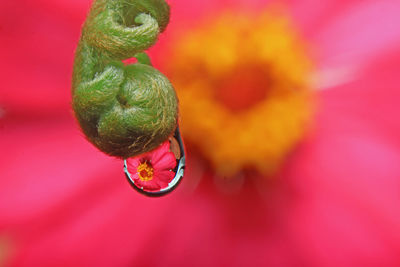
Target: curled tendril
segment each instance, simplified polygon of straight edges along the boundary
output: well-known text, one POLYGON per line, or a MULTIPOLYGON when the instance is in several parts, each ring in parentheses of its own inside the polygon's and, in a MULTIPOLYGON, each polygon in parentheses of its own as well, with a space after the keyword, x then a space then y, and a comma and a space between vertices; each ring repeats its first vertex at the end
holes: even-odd
POLYGON ((155 43, 159 34, 165 29, 169 21, 169 5, 162 0, 96 0, 92 6, 82 30, 81 37, 76 51, 72 83, 72 105, 77 119, 83 132, 92 143, 103 152, 116 157, 127 158, 152 150, 158 146, 172 135, 177 125, 178 107, 177 99, 174 89, 166 77, 150 65, 150 61, 144 51, 155 43), (139 62, 125 66, 121 61, 135 56, 139 62))

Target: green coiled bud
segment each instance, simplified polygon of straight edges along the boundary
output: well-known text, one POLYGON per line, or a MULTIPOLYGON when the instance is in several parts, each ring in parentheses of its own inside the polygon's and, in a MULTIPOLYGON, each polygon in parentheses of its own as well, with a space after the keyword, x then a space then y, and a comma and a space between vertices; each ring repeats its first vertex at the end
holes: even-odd
POLYGON ((169 21, 169 6, 164 0, 97 0, 93 4, 82 30, 81 37, 76 51, 73 74, 72 87, 72 106, 82 130, 90 142, 102 151, 112 156, 127 158, 152 150, 158 146, 172 135, 177 125, 178 109, 178 102, 175 91, 167 78, 149 64, 149 59, 143 51, 147 49, 155 43, 159 34, 165 29, 169 21), (124 65, 121 61, 135 56, 139 61, 131 65, 124 65))

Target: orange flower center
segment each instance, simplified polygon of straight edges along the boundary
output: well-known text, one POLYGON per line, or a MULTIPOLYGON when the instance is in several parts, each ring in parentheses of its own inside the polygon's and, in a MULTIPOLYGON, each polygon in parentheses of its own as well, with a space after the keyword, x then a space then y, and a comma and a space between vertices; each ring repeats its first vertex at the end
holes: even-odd
POLYGON ((304 46, 285 15, 276 10, 257 13, 242 14, 238 11, 223 13, 213 19, 207 18, 203 24, 184 33, 182 37, 171 43, 172 49, 168 75, 176 88, 180 101, 181 126, 186 140, 194 144, 210 162, 219 175, 230 177, 245 168, 253 168, 266 175, 272 175, 278 168, 293 148, 303 137, 310 122, 313 109, 312 94, 310 89, 311 63, 304 46))
POLYGON ((267 95, 270 81, 269 80, 268 74, 262 66, 251 65, 244 68, 236 68, 231 71, 222 77, 221 77, 214 82, 215 90, 215 99, 233 112, 237 112, 244 111, 261 102, 267 95))
POLYGON ((138 166, 137 171, 139 178, 142 181, 150 181, 153 179, 153 175, 154 169, 150 163, 146 161, 145 161, 138 166))

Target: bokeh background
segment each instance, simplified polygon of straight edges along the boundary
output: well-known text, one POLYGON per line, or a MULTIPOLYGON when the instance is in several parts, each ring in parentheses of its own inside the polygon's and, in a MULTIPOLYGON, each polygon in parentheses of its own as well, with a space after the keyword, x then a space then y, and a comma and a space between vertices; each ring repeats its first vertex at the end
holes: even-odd
MULTIPOLYGON (((400 266, 400 73, 400 2, 396 0, 351 0, 295 1, 227 0, 213 1, 169 0, 172 9, 170 25, 150 53, 155 66, 172 79, 181 98, 182 126, 187 137, 188 161, 187 173, 180 187, 170 195, 156 199, 145 197, 132 190, 124 177, 121 161, 102 154, 86 141, 72 115, 70 87, 74 52, 90 2, 85 0, 20 0, 0 1, 0 266, 310 266, 400 266), (217 78, 221 70, 213 45, 227 41, 225 37, 210 39, 207 30, 212 31, 214 22, 228 12, 251 28, 261 12, 278 12, 296 35, 312 65, 307 79, 312 98, 309 103, 313 108, 307 123, 291 130, 301 129, 301 134, 285 151, 274 169, 263 170, 262 165, 241 164, 239 159, 250 151, 240 151, 232 135, 221 135, 231 149, 227 161, 208 141, 218 136, 218 131, 199 131, 193 122, 198 114, 188 108, 197 104, 196 99, 185 96, 185 81, 200 81, 197 88, 220 92, 216 82, 210 82, 211 73, 217 78), (177 49, 186 37, 194 35, 194 46, 181 55, 177 49), (199 67, 206 57, 216 69, 212 73, 199 67), (190 75, 182 74, 186 65, 190 75)), ((251 85, 259 88, 246 94, 246 83, 241 83, 240 71, 250 65, 235 65, 240 70, 230 77, 236 81, 226 88, 235 97, 214 99, 219 106, 240 105, 242 98, 249 102, 243 108, 250 110, 254 101, 266 99, 258 90, 268 90, 268 86, 262 83, 264 75, 257 66, 243 76, 246 81, 261 81, 251 85)), ((257 60, 260 50, 248 48, 245 41, 237 51, 250 51, 248 64, 257 60)), ((214 106, 204 107, 203 120, 213 122, 216 113, 209 112, 214 106)), ((246 141, 250 149, 264 145, 250 135, 246 141)), ((261 116, 253 117, 268 127, 281 120, 265 120, 261 116)), ((236 24, 222 23, 219 27, 231 33, 236 24)), ((284 109, 296 114, 303 110, 287 104, 284 109)), ((226 120, 227 125, 242 113, 233 112, 226 120)), ((269 163, 261 152, 254 161, 269 163)), ((285 128, 279 132, 284 139, 289 130, 285 128)), ((277 53, 271 59, 273 63, 281 54, 277 53)), ((271 44, 266 37, 265 47, 271 44)))

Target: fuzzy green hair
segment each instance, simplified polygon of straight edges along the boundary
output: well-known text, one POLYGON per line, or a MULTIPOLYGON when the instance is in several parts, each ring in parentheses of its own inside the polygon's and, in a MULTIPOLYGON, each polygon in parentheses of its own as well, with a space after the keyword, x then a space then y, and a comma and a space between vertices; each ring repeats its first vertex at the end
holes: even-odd
POLYGON ((178 101, 174 90, 168 79, 150 65, 150 60, 143 51, 147 49, 155 43, 159 34, 165 29, 169 21, 169 5, 162 0, 96 0, 93 4, 83 27, 81 37, 76 52, 73 72, 72 87, 72 107, 82 130, 90 142, 102 151, 112 156, 127 158, 152 150, 168 139, 173 133, 177 125, 178 109, 178 101), (125 66, 121 61, 135 56, 139 62, 125 66))

